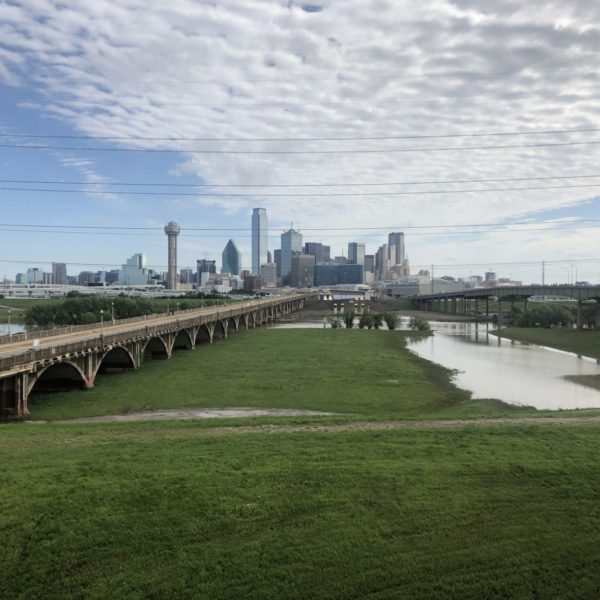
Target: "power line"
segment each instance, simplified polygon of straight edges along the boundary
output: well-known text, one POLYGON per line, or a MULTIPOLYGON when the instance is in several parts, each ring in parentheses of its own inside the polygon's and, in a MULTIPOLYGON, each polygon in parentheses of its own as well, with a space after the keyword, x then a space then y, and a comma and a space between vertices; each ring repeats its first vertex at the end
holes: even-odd
POLYGON ((212 193, 168 192, 137 191, 121 190, 89 190, 38 188, 0 187, 1 191, 26 192, 55 193, 84 194, 109 195, 119 194, 145 196, 179 197, 183 196, 200 197, 233 197, 237 198, 276 197, 348 197, 393 196, 477 193, 520 191, 549 190, 600 187, 600 182, 592 184, 577 184, 557 186, 538 186, 495 188, 484 188, 449 190, 430 190, 391 192, 318 193, 301 194, 295 193, 260 194, 234 193, 212 193))
MULTIPOLYGON (((533 220, 508 223, 504 222, 482 223, 440 224, 416 225, 393 225, 366 227, 356 227, 314 228, 302 227, 301 231, 315 231, 319 232, 342 231, 350 232, 357 231, 367 231, 380 230, 384 231, 410 229, 454 228, 469 227, 499 227, 503 226, 552 225, 596 222, 600 222, 600 218, 596 219, 579 219, 575 221, 561 220, 533 220)), ((21 227, 47 229, 81 229, 90 230, 157 231, 163 232, 163 227, 137 226, 115 226, 109 225, 105 226, 73 224, 69 225, 18 223, 0 223, 0 227, 10 228, 15 227, 21 227)), ((181 231, 220 231, 224 232, 241 231, 248 231, 248 227, 240 228, 219 228, 211 227, 201 228, 185 227, 181 231)))
POLYGON ((185 183, 141 182, 95 182, 81 181, 14 179, 0 179, 0 183, 31 184, 102 186, 108 185, 117 186, 170 187, 197 188, 243 187, 258 188, 303 187, 309 188, 316 187, 359 187, 382 186, 427 185, 466 183, 493 183, 525 181, 559 180, 568 179, 599 178, 600 174, 584 174, 582 175, 562 175, 514 178, 497 178, 415 181, 383 182, 328 183, 257 184, 227 184, 197 183, 193 184, 185 183))
POLYGON ((35 134, 23 133, 0 133, 0 137, 35 139, 66 139, 89 140, 138 141, 173 141, 236 142, 279 142, 344 141, 372 141, 418 139, 443 139, 477 137, 539 135, 546 135, 599 132, 600 128, 587 128, 583 129, 560 129, 525 131, 493 132, 481 132, 457 134, 413 135, 381 136, 324 137, 282 138, 231 138, 197 137, 156 137, 134 136, 103 136, 81 135, 35 134))
POLYGON ((600 140, 591 140, 578 142, 564 142, 484 146, 436 147, 411 148, 373 149, 354 150, 349 149, 327 150, 219 150, 136 148, 123 148, 54 146, 46 145, 0 144, 0 148, 36 150, 58 150, 83 151, 143 153, 176 153, 222 155, 320 155, 343 154, 391 154, 413 152, 434 152, 478 150, 520 149, 550 147, 568 147, 586 145, 595 145, 600 144, 600 140))
MULTIPOLYGON (((524 261, 502 262, 470 263, 456 263, 434 264, 435 269, 479 267, 483 268, 492 267, 534 266, 539 267, 543 262, 547 265, 570 264, 589 264, 600 263, 600 258, 583 258, 579 259, 536 260, 524 261)), ((73 266, 120 267, 123 263, 92 263, 64 260, 46 260, 0 259, 0 264, 50 264, 53 262, 61 262, 73 266)), ((145 267, 153 269, 166 269, 169 265, 156 265, 150 264, 145 267)), ((431 267, 431 263, 412 265, 415 268, 427 268, 431 267)), ((181 268, 190 268, 190 265, 181 265, 181 268)))
MULTIPOLYGON (((493 233, 528 233, 533 231, 538 232, 552 232, 559 231, 563 232, 575 230, 592 229, 600 229, 600 226, 576 226, 572 227, 560 227, 548 228, 544 227, 536 228, 510 229, 495 229, 433 232, 423 232, 404 234, 412 237, 458 235, 479 235, 493 233)), ((80 231, 50 230, 23 228, 0 228, 0 231, 11 232, 45 234, 74 235, 116 236, 133 237, 163 237, 164 234, 158 233, 130 233, 111 231, 80 231)), ((222 239, 224 235, 198 234, 187 234, 181 233, 180 237, 197 238, 218 238, 222 239)), ((381 233, 366 234, 362 233, 359 237, 381 237, 381 233)), ((349 234, 328 234, 328 237, 342 237, 347 238, 349 234)), ((273 239, 277 239, 280 237, 277 233, 266 236, 273 239)), ((251 238, 251 235, 237 235, 236 238, 251 238)))

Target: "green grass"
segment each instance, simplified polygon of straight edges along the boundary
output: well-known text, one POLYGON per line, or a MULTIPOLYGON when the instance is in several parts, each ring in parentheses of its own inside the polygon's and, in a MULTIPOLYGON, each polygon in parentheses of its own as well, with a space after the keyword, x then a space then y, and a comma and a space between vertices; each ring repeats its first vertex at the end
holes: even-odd
POLYGON ((496 401, 471 401, 469 393, 454 386, 450 381, 451 371, 417 357, 405 349, 406 332, 316 329, 258 329, 232 335, 211 345, 202 345, 191 351, 176 351, 170 361, 148 361, 136 372, 99 376, 94 390, 30 396, 31 419, 55 419, 112 414, 135 410, 192 407, 268 407, 308 409, 340 413, 358 418, 406 418, 504 415, 522 410, 496 401))
POLYGON ((543 329, 539 328, 504 328, 500 330, 500 335, 503 337, 523 342, 547 346, 571 352, 582 355, 600 359, 600 330, 581 330, 562 328, 543 329))
POLYGON ((600 593, 600 501, 600 430, 596 426, 575 428, 539 427, 476 430, 228 435, 212 435, 191 423, 156 423, 150 424, 99 426, 16 425, 3 427, 0 444, 3 466, 0 472, 0 566, 0 597, 13 599, 104 598, 240 598, 343 599, 366 598, 454 599, 527 598, 596 599, 600 593))
POLYGON ((475 401, 451 383, 449 371, 407 352, 404 332, 307 329, 256 329, 192 351, 177 351, 172 360, 148 362, 138 372, 102 376, 93 390, 36 397, 32 405, 32 417, 52 419, 151 408, 246 406, 309 408, 348 415, 343 417, 212 421, 176 421, 82 425, 23 423, 0 426, 0 598, 31 600, 128 598, 136 599, 322 599, 387 598, 472 600, 515 598, 596 599, 600 594, 600 501, 600 427, 555 425, 321 432, 296 432, 274 427, 274 433, 222 428, 223 424, 362 421, 539 414, 491 400, 475 401))
POLYGON ((415 309, 413 305, 411 300, 403 299, 378 299, 377 303, 383 304, 397 310, 413 310, 415 309))
POLYGON ((65 300, 59 299, 24 299, 0 298, 0 323, 8 323, 8 311, 10 306, 11 314, 11 322, 18 323, 23 323, 25 319, 25 315, 28 308, 38 305, 51 306, 57 306, 65 300))

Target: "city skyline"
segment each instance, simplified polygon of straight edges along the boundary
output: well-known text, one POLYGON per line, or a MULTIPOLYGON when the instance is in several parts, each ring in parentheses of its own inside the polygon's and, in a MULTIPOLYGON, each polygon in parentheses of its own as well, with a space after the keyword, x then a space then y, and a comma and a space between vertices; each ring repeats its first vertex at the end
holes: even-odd
MULTIPOLYGON (((355 1, 305 6, 296 2, 265 2, 263 10, 240 13, 238 4, 225 0, 208 20, 206 6, 184 1, 158 9, 135 0, 117 10, 110 4, 81 3, 76 14, 56 0, 40 3, 15 1, 4 7, 0 24, 0 92, 2 99, 0 170, 3 222, 0 243, 0 277, 14 278, 22 260, 43 267, 41 259, 108 269, 118 267, 125 257, 143 250, 150 265, 165 265, 163 225, 173 218, 183 227, 178 242, 179 265, 192 269, 198 257, 219 257, 224 244, 232 237, 252 270, 248 212, 260 205, 269 213, 271 249, 291 221, 307 241, 330 245, 334 257, 351 241, 363 243, 372 254, 392 231, 404 231, 413 266, 479 263, 482 269, 506 270, 522 280, 539 279, 541 261, 564 261, 546 271, 548 281, 566 281, 568 263, 596 258, 600 208, 595 135, 600 119, 594 108, 596 46, 587 28, 599 15, 594 3, 539 3, 534 7, 508 5, 501 11, 484 3, 385 4, 385 10, 355 1), (198 63, 197 56, 210 56, 212 60, 198 63), (161 61, 154 60, 156 48, 161 48, 161 61)), ((579 263, 579 279, 599 281, 599 263, 579 263)))

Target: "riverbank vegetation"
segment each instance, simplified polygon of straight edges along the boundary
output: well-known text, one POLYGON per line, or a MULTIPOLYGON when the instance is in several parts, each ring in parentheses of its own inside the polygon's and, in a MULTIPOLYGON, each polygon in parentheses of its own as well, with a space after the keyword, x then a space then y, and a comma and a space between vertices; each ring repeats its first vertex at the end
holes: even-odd
POLYGON ((485 598, 596 598, 600 592, 596 566, 600 563, 599 526, 600 436, 598 427, 539 426, 483 429, 377 431, 325 433, 235 433, 199 428, 196 423, 159 423, 96 425, 3 426, 0 444, 2 456, 0 530, 4 532, 0 558, 5 576, 0 579, 0 597, 5 598, 330 598, 480 599, 485 598))
POLYGON ((79 296, 58 300, 54 299, 38 301, 27 305, 25 316, 25 325, 38 327, 51 328, 55 326, 88 324, 100 322, 102 318, 106 321, 113 318, 122 319, 146 315, 164 313, 168 311, 183 310, 208 306, 225 303, 225 299, 214 295, 204 297, 182 298, 135 298, 120 296, 115 297, 93 296, 79 296))
POLYGON ((537 344, 575 353, 576 354, 600 359, 600 330, 580 330, 569 328, 554 328, 550 329, 534 328, 522 328, 510 327, 495 331, 494 334, 502 337, 527 343, 537 344))

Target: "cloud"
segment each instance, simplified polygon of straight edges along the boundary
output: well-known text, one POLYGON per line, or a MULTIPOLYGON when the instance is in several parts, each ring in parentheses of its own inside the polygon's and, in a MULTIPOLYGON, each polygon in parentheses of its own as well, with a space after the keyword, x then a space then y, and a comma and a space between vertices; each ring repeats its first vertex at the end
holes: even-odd
MULTIPOLYGON (((353 0, 318 2, 239 0, 164 3, 158 0, 126 0, 118 2, 38 0, 11 3, 0 10, 0 78, 38 90, 28 106, 87 135, 257 139, 271 138, 412 136, 600 127, 596 95, 600 71, 594 67, 600 46, 600 6, 581 0, 568 3, 456 0, 376 2, 353 0)), ((269 197, 274 188, 254 188, 255 198, 202 199, 201 204, 215 216, 237 216, 256 203, 266 207, 274 228, 293 221, 304 227, 400 226, 522 220, 563 208, 577 210, 589 195, 576 188, 517 192, 436 194, 451 187, 448 183, 425 187, 381 185, 377 192, 430 190, 432 195, 374 196, 368 183, 590 174, 598 171, 598 145, 462 151, 460 147, 591 140, 600 135, 580 134, 464 138, 298 142, 250 141, 246 142, 122 141, 122 147, 182 149, 177 172, 211 184, 350 184, 345 188, 326 188, 320 194, 347 192, 360 196, 269 197), (379 154, 227 155, 196 155, 184 151, 197 148, 227 150, 387 150, 379 154), (456 149, 442 152, 416 150, 438 146, 456 149), (393 153, 410 147, 414 152, 393 153)), ((515 233, 529 252, 567 252, 567 248, 545 233, 534 246, 515 233)), ((430 260, 431 239, 415 243, 411 252, 430 260)), ((446 239, 440 241, 449 256, 472 251, 446 239)), ((590 254, 596 251, 588 236, 580 232, 577 247, 590 254)), ((486 238, 476 251, 494 257, 486 238)), ((314 188, 281 189, 281 193, 312 193, 314 188)), ((562 185, 579 183, 567 178, 562 185)))

